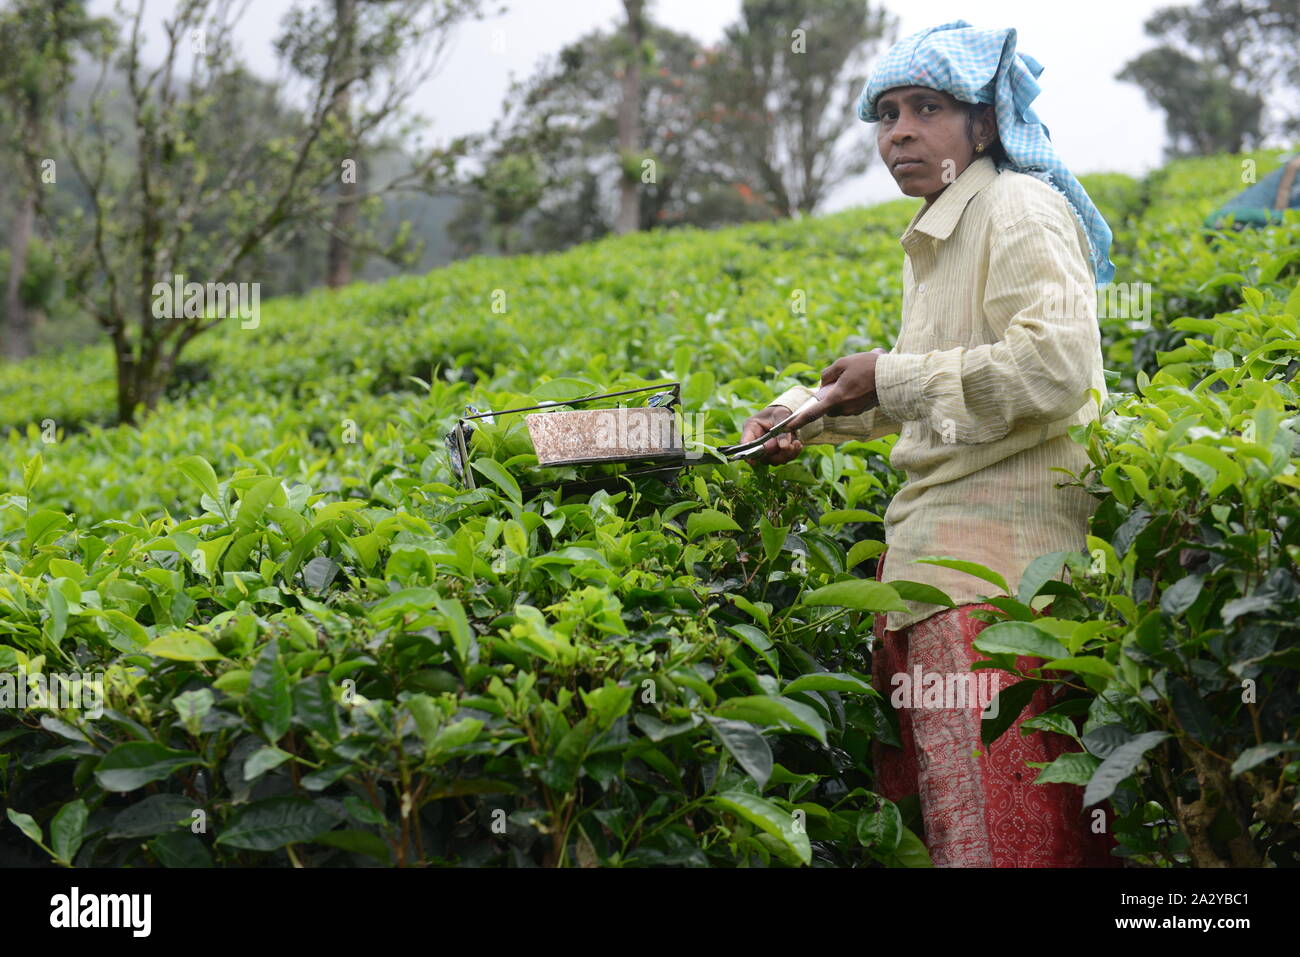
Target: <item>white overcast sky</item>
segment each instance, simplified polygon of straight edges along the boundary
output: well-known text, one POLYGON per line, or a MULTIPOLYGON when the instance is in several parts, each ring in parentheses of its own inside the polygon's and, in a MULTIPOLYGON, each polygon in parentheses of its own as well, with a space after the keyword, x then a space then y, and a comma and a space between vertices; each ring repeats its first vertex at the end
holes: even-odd
MULTIPOLYGON (((900 19, 899 38, 937 24, 961 18, 982 29, 1013 27, 1018 30, 1018 49, 1036 58, 1045 68, 1038 81, 1043 90, 1033 106, 1066 164, 1077 174, 1110 170, 1139 175, 1160 164, 1165 137, 1163 114, 1151 107, 1137 87, 1112 79, 1126 61, 1154 44, 1142 31, 1143 20, 1170 0, 1092 0, 1076 5, 1030 0, 892 0, 884 5, 900 19)), ((444 142, 456 135, 487 130, 499 112, 512 73, 519 79, 530 74, 540 59, 596 27, 612 28, 621 21, 622 0, 506 0, 506 15, 466 24, 459 29, 436 74, 408 106, 429 121, 426 142, 444 142)), ((658 21, 710 44, 721 39, 724 27, 738 18, 741 0, 648 0, 649 11, 658 21)), ((825 212, 902 196, 875 153, 874 127, 848 114, 844 123, 854 131, 841 148, 851 143, 873 154, 873 164, 866 174, 842 185, 826 202, 825 212)), ((271 41, 292 0, 251 0, 237 30, 243 57, 269 78, 274 75, 271 41)), ((161 19, 175 7, 173 0, 147 0, 146 33, 157 42, 161 19)), ((92 0, 91 9, 102 15, 112 10, 111 0, 92 0)), ((161 53, 161 41, 149 48, 161 53)))

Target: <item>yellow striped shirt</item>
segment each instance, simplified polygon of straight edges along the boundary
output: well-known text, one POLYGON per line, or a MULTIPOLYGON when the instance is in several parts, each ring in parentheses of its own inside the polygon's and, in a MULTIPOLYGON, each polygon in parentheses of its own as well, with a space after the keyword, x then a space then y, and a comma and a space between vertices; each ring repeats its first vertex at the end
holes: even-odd
MULTIPOLYGON (((1094 284, 1086 235, 1062 195, 1031 175, 997 169, 991 157, 978 158, 927 208, 919 209, 900 240, 905 251, 902 317, 897 342, 876 364, 877 407, 859 415, 822 417, 799 429, 803 444, 868 440, 899 432, 888 461, 907 478, 885 511, 885 581, 908 580, 935 585, 960 605, 1001 593, 996 586, 961 571, 913 561, 922 556, 946 556, 978 562, 1000 573, 1015 592, 1026 565, 1042 553, 1084 549, 1088 522, 1098 501, 1079 487, 1055 487, 1072 479, 1053 467, 1078 473, 1089 465, 1085 449, 1068 437, 1067 428, 1097 418, 1098 406, 1087 393, 1093 388, 1104 403, 1106 395, 1094 284)), ((902 629, 944 609, 942 605, 908 601, 908 612, 888 612, 887 629, 902 629)), ((772 401, 796 409, 813 392, 800 384, 772 401)))

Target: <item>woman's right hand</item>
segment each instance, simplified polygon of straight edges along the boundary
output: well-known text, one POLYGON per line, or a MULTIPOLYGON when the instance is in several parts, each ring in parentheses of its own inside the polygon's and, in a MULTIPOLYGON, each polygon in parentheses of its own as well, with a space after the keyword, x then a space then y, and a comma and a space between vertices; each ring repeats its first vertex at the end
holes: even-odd
MULTIPOLYGON (((787 432, 775 437, 764 444, 761 452, 750 455, 750 461, 755 460, 774 465, 785 464, 798 456, 804 447, 796 434, 787 432)), ((747 419, 743 427, 741 443, 745 443, 756 439, 780 422, 790 416, 791 410, 779 405, 771 405, 747 419)))

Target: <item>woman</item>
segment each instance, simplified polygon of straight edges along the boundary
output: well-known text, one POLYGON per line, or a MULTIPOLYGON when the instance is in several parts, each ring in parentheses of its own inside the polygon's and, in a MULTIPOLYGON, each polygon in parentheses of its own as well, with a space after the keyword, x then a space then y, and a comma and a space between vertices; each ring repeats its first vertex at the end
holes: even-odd
MULTIPOLYGON (((929 555, 976 561, 1001 573, 1014 592, 1028 563, 1044 553, 1082 550, 1095 499, 1076 486, 1057 488, 1058 468, 1077 473, 1089 466, 1085 450, 1068 438, 1068 427, 1095 419, 1105 391, 1094 287, 1111 280, 1110 231, 1081 186, 1060 161, 1029 104, 1038 94, 1039 63, 1015 50, 1015 30, 980 31, 959 20, 910 36, 892 47, 875 68, 858 101, 858 116, 877 125, 877 148, 904 195, 926 198, 900 240, 905 252, 902 322, 895 348, 841 357, 823 371, 819 399, 789 422, 789 431, 765 444, 762 461, 778 464, 792 460, 806 444, 875 438, 898 431, 889 462, 908 479, 884 513, 887 551, 876 571, 880 581, 915 580, 943 589, 958 607, 907 601, 907 610, 876 617, 873 677, 878 692, 893 698, 902 677, 970 675, 970 663, 985 657, 970 646, 986 623, 970 616, 994 587, 964 572, 914 561, 929 555)), ((985 750, 980 740, 981 702, 904 700, 899 710, 901 748, 874 745, 879 790, 892 799, 919 793, 928 850, 938 866, 1116 866, 1109 819, 1096 807, 1084 815, 1078 785, 1032 785, 1037 773, 1026 761, 1050 761, 1074 744, 1061 734, 1019 735, 1019 724, 1052 704, 1043 685, 1013 727, 985 750)), ((815 397, 810 388, 795 386, 745 423, 743 439, 749 441, 815 397)), ((1022 669, 1042 663, 1022 656, 1022 669)))

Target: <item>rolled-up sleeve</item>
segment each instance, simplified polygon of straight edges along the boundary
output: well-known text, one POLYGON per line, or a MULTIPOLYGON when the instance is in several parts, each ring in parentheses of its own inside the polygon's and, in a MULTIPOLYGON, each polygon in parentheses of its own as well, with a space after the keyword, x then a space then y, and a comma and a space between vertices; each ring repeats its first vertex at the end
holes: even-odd
POLYGON ((984 314, 993 329, 1005 326, 1003 337, 995 343, 916 354, 883 354, 876 365, 877 412, 900 422, 926 420, 936 432, 966 445, 1002 439, 1018 422, 1045 424, 1071 415, 1085 403, 1099 349, 1094 281, 1072 225, 1036 211, 995 232, 990 239, 989 268, 983 299, 984 314))
MULTIPOLYGON (((899 431, 900 425, 881 412, 878 407, 860 414, 843 416, 823 416, 804 425, 798 431, 799 440, 804 444, 839 444, 850 440, 870 441, 899 431)), ((771 402, 772 405, 781 405, 793 411, 815 395, 813 390, 801 385, 796 385, 771 402)))

